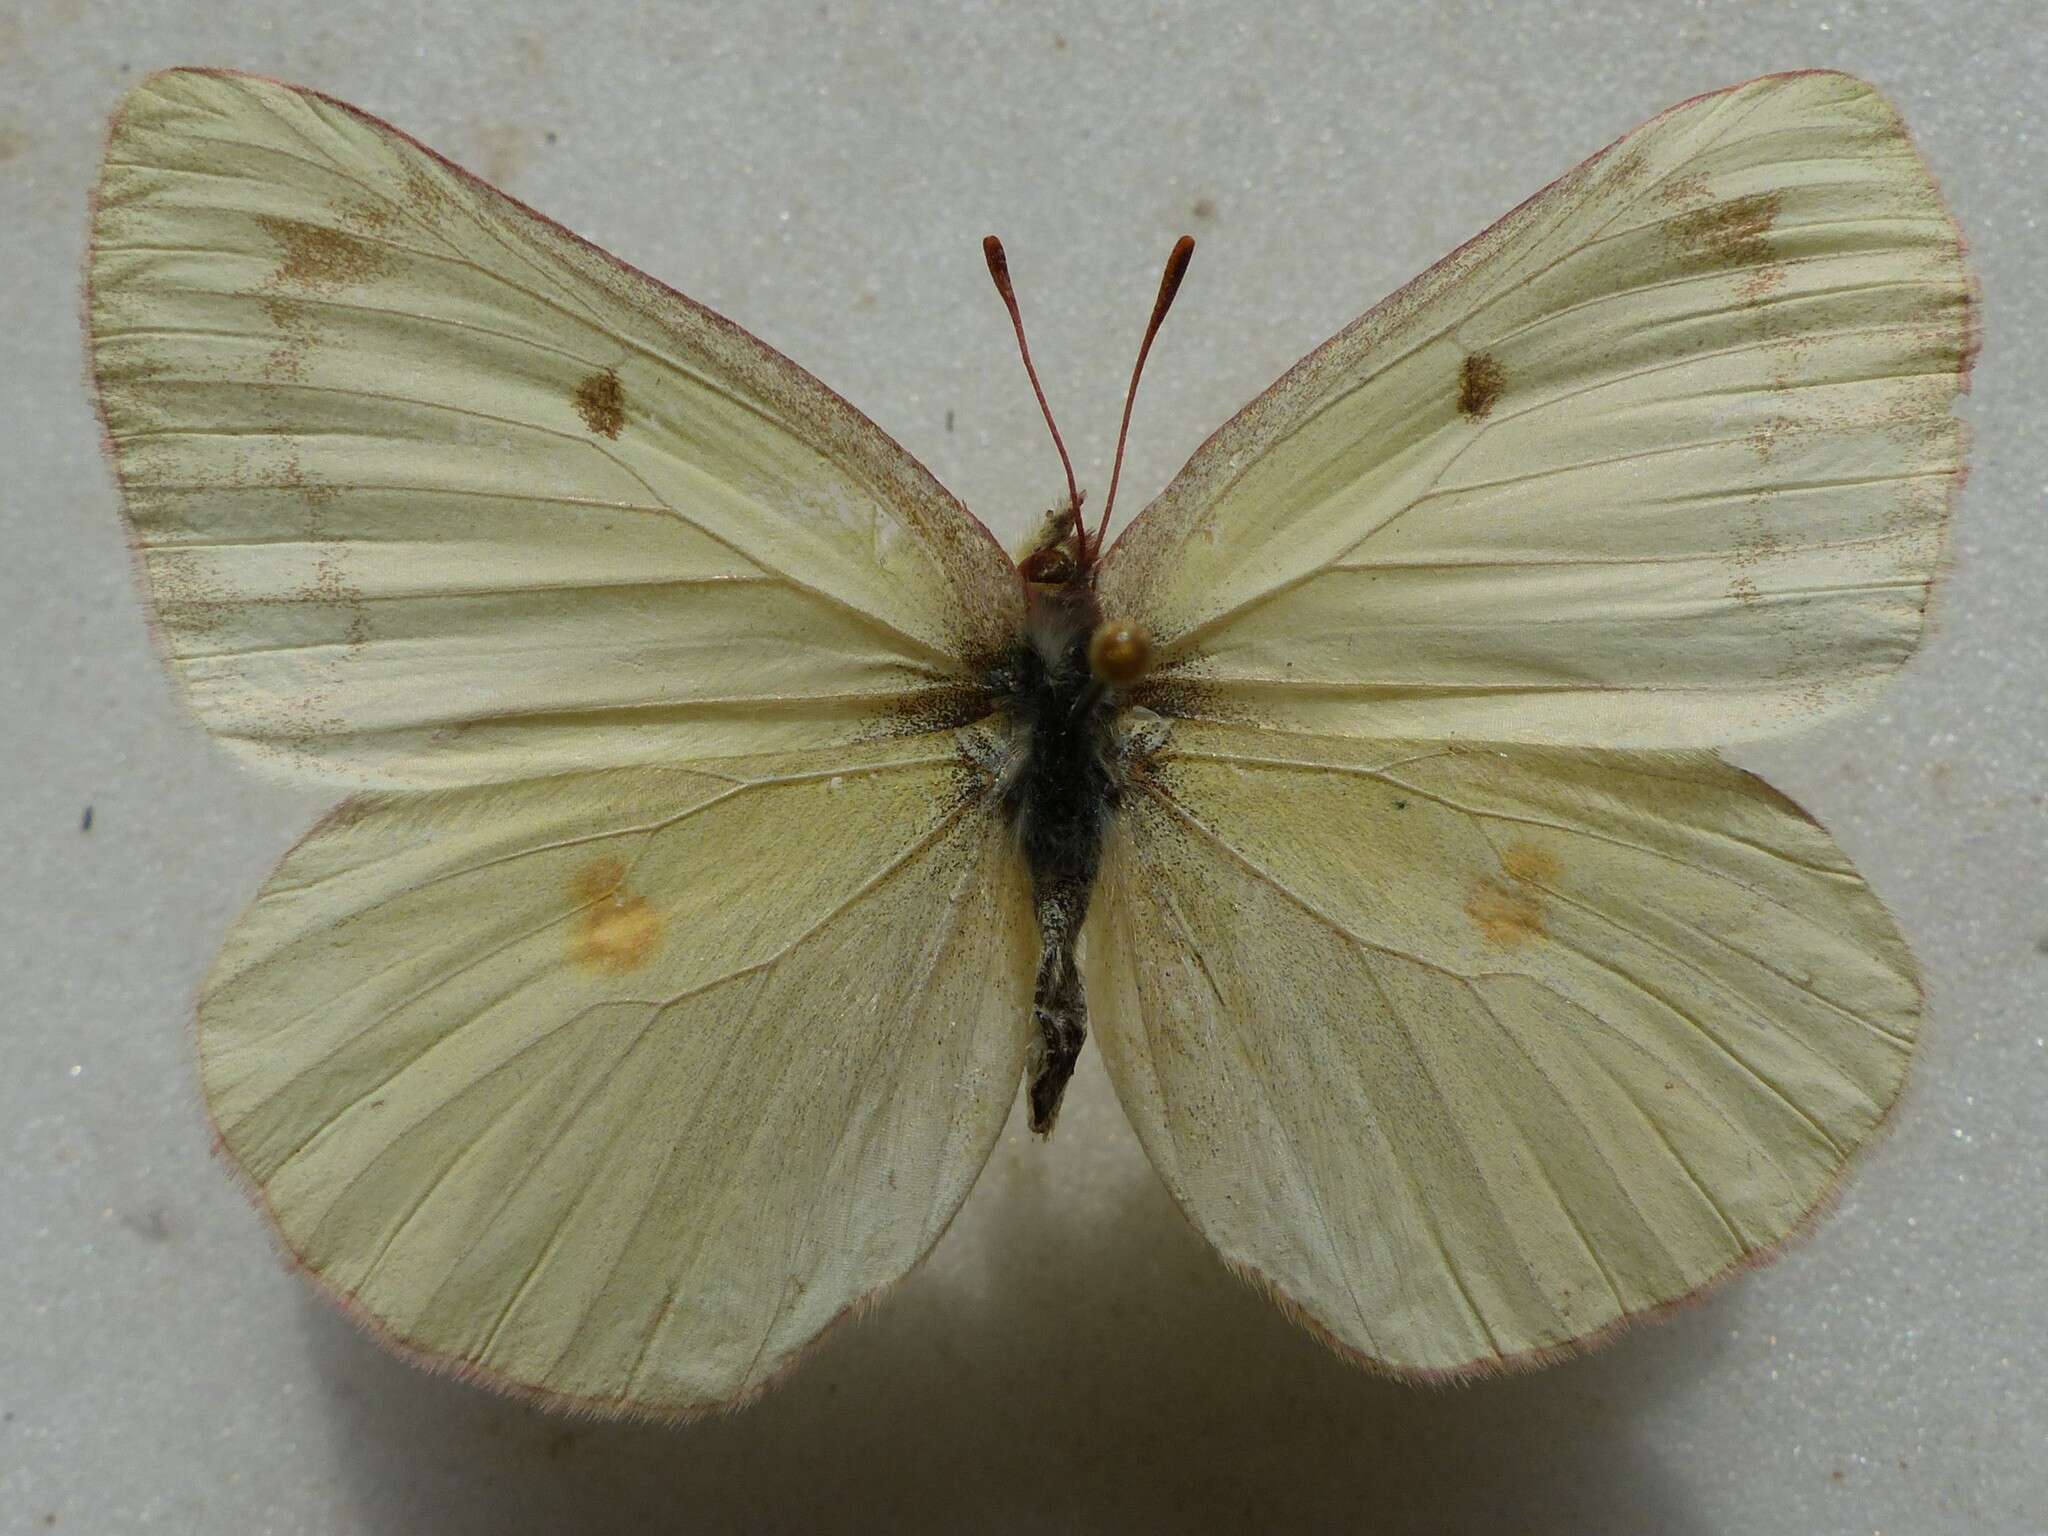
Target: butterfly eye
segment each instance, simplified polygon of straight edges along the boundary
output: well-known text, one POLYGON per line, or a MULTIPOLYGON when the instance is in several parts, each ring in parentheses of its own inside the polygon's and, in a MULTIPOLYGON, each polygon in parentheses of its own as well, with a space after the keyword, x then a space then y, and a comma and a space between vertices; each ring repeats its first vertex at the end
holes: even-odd
POLYGON ((1152 644, 1148 631, 1142 626, 1111 621, 1098 625, 1090 639, 1089 658, 1091 670, 1098 679, 1108 684, 1120 686, 1135 682, 1148 671, 1152 658, 1152 644))
POLYGON ((1018 567, 1025 581, 1039 584, 1062 585, 1072 580, 1076 573, 1075 561, 1067 550, 1054 546, 1039 549, 1026 557, 1018 567))

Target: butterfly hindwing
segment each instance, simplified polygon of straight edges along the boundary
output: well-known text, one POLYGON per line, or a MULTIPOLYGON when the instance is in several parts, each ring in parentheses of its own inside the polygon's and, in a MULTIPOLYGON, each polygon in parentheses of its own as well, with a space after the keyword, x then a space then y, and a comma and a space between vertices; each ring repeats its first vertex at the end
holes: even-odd
POLYGON ((102 409, 162 647, 202 721, 232 745, 263 762, 376 785, 441 784, 859 740, 904 719, 941 717, 1017 623, 1017 582, 999 547, 924 470, 833 393, 743 331, 575 238, 367 115, 318 94, 243 75, 177 70, 152 77, 125 100, 111 131, 93 219, 89 327, 102 409))
POLYGON ((1153 629, 1177 712, 1329 734, 1663 746, 1708 745, 1785 728, 1862 700, 1917 644, 1963 459, 1953 407, 1975 344, 1974 296, 1956 227, 1896 114, 1869 85, 1835 73, 1766 77, 1674 108, 1570 173, 1317 350, 1216 434, 1108 553, 1098 582, 1107 611, 1153 629))
POLYGON ((1529 1362, 1676 1301, 1774 1249, 1824 1200, 1901 1092, 1921 1009, 1916 970, 1895 925, 1824 831, 1761 781, 1706 754, 1360 742, 1181 724, 1117 821, 1087 937, 1088 984, 1105 1061, 1153 1162, 1191 1219, 1229 1263, 1261 1280, 1348 1351, 1405 1374, 1467 1373, 1529 1362))
POLYGON ((942 733, 911 743, 721 763, 718 770, 640 768, 349 801, 288 857, 230 936, 199 1005, 203 1086, 225 1147, 253 1183, 295 1258, 380 1334, 432 1362, 594 1412, 681 1413, 745 1398, 837 1316, 909 1270, 936 1240, 977 1175, 1013 1102, 1025 1047, 1035 940, 1023 879, 956 741, 942 733), (792 836, 792 828, 828 824, 832 838, 792 836))

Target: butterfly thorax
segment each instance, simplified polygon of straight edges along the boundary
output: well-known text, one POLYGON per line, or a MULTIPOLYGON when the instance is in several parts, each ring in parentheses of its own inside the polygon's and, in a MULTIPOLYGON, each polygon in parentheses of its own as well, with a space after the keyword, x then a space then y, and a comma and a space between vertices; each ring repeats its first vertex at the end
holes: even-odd
POLYGON ((1115 722, 1123 707, 1114 661, 1104 676, 1103 644, 1134 632, 1104 621, 1090 581, 1070 566, 1058 572, 1070 579, 1051 582, 1026 581, 1027 616, 998 680, 1010 729, 1009 752, 997 795, 1029 870, 1042 948, 1034 995, 1035 1040, 1028 1065, 1033 1130, 1049 1132, 1086 1036, 1087 1015, 1075 952, 1108 830, 1121 794, 1124 773, 1115 722))

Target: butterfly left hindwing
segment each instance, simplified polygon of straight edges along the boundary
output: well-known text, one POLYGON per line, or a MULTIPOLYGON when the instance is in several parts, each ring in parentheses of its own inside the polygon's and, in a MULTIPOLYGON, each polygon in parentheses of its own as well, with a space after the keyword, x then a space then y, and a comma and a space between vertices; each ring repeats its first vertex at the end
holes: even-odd
POLYGON ((200 999, 202 1078, 224 1147, 253 1183, 294 1257, 380 1334, 433 1362, 569 1406, 603 1412, 680 1413, 740 1400, 763 1387, 821 1328, 917 1264, 978 1175, 1013 1101, 1026 1041, 1033 935, 1022 879, 951 734, 917 743, 723 763, 702 769, 631 769, 349 802, 288 856, 229 939, 200 999), (826 823, 833 838, 794 837, 792 828, 826 823))

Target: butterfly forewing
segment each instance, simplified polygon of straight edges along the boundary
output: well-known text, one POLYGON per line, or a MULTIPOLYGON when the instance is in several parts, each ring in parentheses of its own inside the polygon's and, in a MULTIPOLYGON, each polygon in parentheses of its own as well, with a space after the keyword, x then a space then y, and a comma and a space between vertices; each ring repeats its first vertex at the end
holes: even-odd
POLYGON ((161 641, 198 714, 218 735, 267 762, 370 782, 438 784, 858 740, 899 721, 946 713, 1016 626, 1017 583, 1001 550, 936 482, 845 402, 747 334, 559 229, 363 113, 312 93, 246 76, 180 71, 152 77, 115 117, 94 216, 90 316, 95 376, 161 641))
POLYGON ((1771 77, 1676 107, 1577 168, 1312 354, 1212 438, 1107 555, 1099 584, 1107 611, 1151 626, 1182 695, 1212 717, 1344 735, 1452 737, 1624 745, 1707 745, 1784 728, 1865 699, 1917 644, 1961 465, 1962 429, 1951 413, 1975 344, 1973 294, 1955 225, 1894 111, 1868 85, 1837 74, 1771 77))

